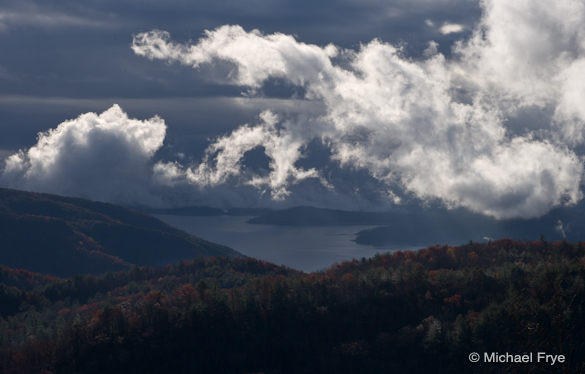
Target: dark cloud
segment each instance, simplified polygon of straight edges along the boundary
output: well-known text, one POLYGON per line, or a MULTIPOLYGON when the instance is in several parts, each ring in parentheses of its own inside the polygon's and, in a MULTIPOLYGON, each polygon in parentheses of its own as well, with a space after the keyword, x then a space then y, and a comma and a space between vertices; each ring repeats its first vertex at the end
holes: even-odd
POLYGON ((438 27, 446 21, 472 25, 479 14, 477 2, 462 0, 438 1, 400 1, 389 2, 367 1, 257 1, 253 3, 237 1, 35 1, 20 0, 5 2, 1 9, 3 30, 0 36, 0 48, 12 51, 0 57, 0 65, 19 78, 20 83, 2 87, 2 93, 31 93, 53 96, 97 96, 192 95, 199 85, 185 84, 185 71, 169 70, 162 66, 153 66, 133 57, 128 48, 132 34, 156 28, 168 30, 181 40, 200 38, 204 29, 211 29, 224 24, 238 24, 247 29, 259 28, 266 32, 282 32, 296 35, 306 43, 333 43, 346 47, 353 47, 377 37, 393 43, 408 42, 417 52, 428 40, 439 38, 447 44, 456 38, 441 36, 437 29, 426 25, 425 20, 433 20, 438 27))
MULTIPOLYGON (((166 29, 182 40, 199 39, 204 29, 211 29, 223 24, 239 24, 249 29, 257 28, 269 32, 282 32, 298 35, 303 41, 323 44, 333 42, 341 46, 351 47, 378 37, 392 42, 407 41, 415 52, 430 38, 445 38, 424 24, 425 19, 434 19, 438 25, 445 21, 470 24, 479 12, 475 1, 396 1, 390 2, 368 1, 189 1, 185 0, 149 1, 90 0, 81 2, 70 0, 5 0, 0 5, 0 66, 0 149, 16 149, 33 145, 37 132, 52 128, 63 120, 88 111, 100 112, 117 102, 132 115, 143 118, 159 113, 169 124, 168 140, 182 151, 198 156, 205 146, 207 138, 216 136, 253 119, 258 112, 220 100, 203 100, 207 98, 240 97, 241 88, 208 82, 209 71, 196 72, 189 68, 151 63, 134 55, 129 47, 133 34, 155 28, 166 29)), ((291 93, 281 87, 268 85, 263 94, 268 97, 283 97, 291 93)), ((445 39, 446 50, 454 37, 445 39)))
MULTIPOLYGON (((394 43, 406 42, 413 55, 420 54, 428 40, 436 39, 446 53, 458 35, 441 35, 437 30, 445 21, 471 25, 479 15, 477 2, 464 0, 366 1, 212 1, 171 0, 167 1, 89 0, 81 2, 70 0, 5 0, 0 6, 0 49, 5 52, 0 55, 0 95, 76 99, 104 99, 97 107, 89 100, 86 107, 65 110, 59 119, 55 114, 56 110, 48 106, 34 107, 22 103, 15 107, 0 101, 0 121, 4 135, 2 147, 16 148, 32 143, 30 135, 52 127, 66 118, 92 110, 103 110, 120 98, 233 97, 240 96, 240 89, 207 81, 209 71, 198 72, 188 68, 151 63, 134 55, 129 47, 133 34, 156 28, 168 30, 179 40, 199 39, 205 29, 212 29, 224 24, 238 24, 247 29, 257 28, 267 32, 280 32, 297 35, 304 42, 322 44, 331 42, 343 47, 355 47, 376 37, 394 43), (438 26, 430 27, 425 24, 428 18, 438 26)), ((184 116, 174 115, 168 126, 184 128, 196 121, 189 112, 189 104, 185 104, 184 116)), ((281 96, 287 92, 266 89, 267 96, 281 96)), ((224 108, 225 117, 238 117, 239 111, 231 112, 224 108)), ((232 128, 243 122, 235 120, 232 128)))
MULTIPOLYGON (((258 124, 258 114, 268 109, 278 113, 280 119, 316 118, 324 111, 322 103, 305 100, 305 87, 287 83, 291 78, 274 77, 262 82, 252 97, 241 96, 247 89, 225 79, 231 65, 202 66, 197 70, 177 64, 155 63, 136 55, 130 48, 133 36, 154 29, 170 31, 175 42, 191 45, 201 38, 205 29, 213 30, 222 25, 239 25, 248 31, 259 28, 264 34, 281 33, 293 35, 298 41, 323 47, 329 43, 356 51, 376 38, 395 46, 402 46, 402 53, 395 59, 409 63, 426 60, 425 52, 431 39, 439 44, 429 54, 442 53, 449 61, 454 56, 452 48, 456 40, 470 40, 473 29, 480 19, 479 1, 459 0, 422 0, 268 1, 108 0, 87 0, 82 2, 70 0, 6 0, 0 6, 0 47, 4 52, 0 56, 0 158, 17 149, 27 149, 36 144, 36 132, 54 128, 65 120, 89 112, 101 113, 117 102, 131 118, 147 119, 158 113, 167 123, 165 142, 158 148, 154 157, 132 158, 135 151, 125 143, 112 143, 111 149, 97 137, 84 162, 70 167, 81 175, 95 154, 114 150, 129 155, 140 175, 120 175, 121 180, 147 181, 155 161, 172 162, 178 160, 187 167, 200 162, 208 145, 245 123, 258 124)), ((290 187, 291 194, 301 197, 295 203, 327 205, 353 201, 360 207, 363 201, 383 201, 387 186, 363 170, 343 170, 335 163, 323 166, 332 151, 310 136, 300 149, 303 156, 291 164, 296 172, 309 171, 320 164, 323 175, 337 187, 334 192, 317 179, 301 179, 290 187)), ((563 106, 546 108, 521 105, 511 117, 502 120, 510 135, 520 137, 530 135, 520 146, 529 147, 550 136, 550 117, 566 122, 585 115, 574 103, 575 94, 563 98, 563 106)), ((270 201, 269 192, 259 196, 251 186, 217 186, 213 197, 181 184, 174 186, 174 198, 178 202, 210 199, 220 205, 270 201)), ((575 64, 561 79, 567 82, 568 92, 581 92, 576 79, 581 65, 575 64)), ((253 153, 244 157, 251 170, 265 168, 266 160, 253 153)), ((457 191, 475 201, 481 192, 474 186, 461 185, 457 191)), ((477 57, 478 64, 497 63, 506 51, 493 50, 493 60, 487 55, 477 57)), ((499 76, 498 71, 514 77, 519 65, 506 70, 481 71, 481 77, 499 76)), ((386 148, 394 145, 381 142, 374 149, 383 161, 386 148)), ((485 203, 504 211, 507 199, 485 203)), ((455 134, 446 133, 446 146, 457 146, 455 134)), ((541 153, 551 153, 551 145, 538 143, 541 153)), ((487 51, 479 40, 477 48, 468 45, 467 51, 487 51)), ((517 201, 516 190, 507 194, 510 201, 517 201)), ((412 120, 429 120, 428 112, 412 120)), ((44 188, 49 182, 37 181, 36 188, 44 188)), ((493 84, 486 78, 485 82, 473 82, 480 86, 493 84)), ((91 188, 91 177, 88 185, 78 184, 76 188, 91 188)), ((510 159, 517 159, 519 155, 509 150, 510 159)), ((470 87, 454 87, 448 89, 466 91, 470 87)), ((504 88, 524 94, 511 85, 504 88)), ((536 214, 546 210, 551 206, 545 204, 536 214)), ((525 82, 534 82, 533 76, 526 76, 525 82)), ((431 196, 442 196, 447 193, 432 192, 431 196)), ((106 163, 103 170, 110 170, 111 164, 106 163)), ((390 186, 393 191, 401 186, 390 186)))

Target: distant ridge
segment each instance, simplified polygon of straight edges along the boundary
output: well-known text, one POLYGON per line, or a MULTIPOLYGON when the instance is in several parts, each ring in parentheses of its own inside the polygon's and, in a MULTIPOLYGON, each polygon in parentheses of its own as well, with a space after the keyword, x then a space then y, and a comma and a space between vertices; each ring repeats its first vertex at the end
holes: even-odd
POLYGON ((225 213, 222 209, 206 206, 186 206, 188 207, 168 208, 162 208, 158 209, 154 208, 145 209, 146 212, 154 214, 163 214, 183 216, 215 216, 224 215, 225 213))
POLYGON ((283 225, 294 226, 322 226, 345 225, 369 225, 384 224, 389 222, 397 216, 397 212, 361 212, 338 210, 329 209, 306 206, 300 206, 281 210, 265 212, 258 216, 249 220, 248 223, 255 224, 283 225))
POLYGON ((186 207, 166 208, 137 208, 137 209, 153 214, 161 214, 183 216, 219 216, 223 215, 234 216, 257 216, 266 214, 270 214, 274 210, 263 208, 250 208, 238 207, 225 210, 219 208, 207 206, 184 206, 186 207))
POLYGON ((365 228, 356 234, 355 241, 360 244, 379 246, 394 245, 417 246, 425 246, 437 243, 454 244, 472 241, 480 242, 504 238, 519 240, 534 240, 543 237, 549 240, 559 240, 564 239, 574 242, 585 240, 585 203, 583 202, 575 206, 558 207, 542 217, 530 219, 513 219, 499 220, 463 209, 428 209, 413 206, 397 207, 384 211, 347 211, 303 206, 266 212, 247 221, 252 224, 287 226, 333 226, 337 225, 378 226, 373 228, 365 228))
POLYGON ((68 276, 80 273, 100 274, 105 272, 126 269, 134 265, 146 265, 157 266, 202 256, 243 256, 237 252, 227 247, 206 241, 174 228, 147 214, 115 205, 87 200, 40 193, 34 193, 0 188, 0 264, 11 267, 59 276, 68 276))

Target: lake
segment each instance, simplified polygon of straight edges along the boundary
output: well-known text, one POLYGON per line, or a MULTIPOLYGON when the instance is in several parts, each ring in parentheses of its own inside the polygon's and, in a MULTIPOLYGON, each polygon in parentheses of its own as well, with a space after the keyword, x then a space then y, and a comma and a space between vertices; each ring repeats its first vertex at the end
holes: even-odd
POLYGON ((253 217, 237 216, 190 216, 162 215, 154 215, 170 225, 194 235, 210 241, 228 246, 248 256, 296 269, 311 272, 324 269, 333 264, 355 258, 370 257, 380 253, 403 249, 407 250, 418 249, 414 247, 396 246, 374 247, 358 244, 353 241, 356 232, 375 226, 324 226, 314 227, 280 226, 249 224, 245 222, 253 217))

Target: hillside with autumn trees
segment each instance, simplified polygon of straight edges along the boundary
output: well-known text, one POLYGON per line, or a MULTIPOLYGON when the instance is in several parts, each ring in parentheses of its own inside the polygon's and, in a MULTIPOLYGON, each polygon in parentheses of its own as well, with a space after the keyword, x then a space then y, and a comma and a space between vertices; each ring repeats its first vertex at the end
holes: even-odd
POLYGON ((97 276, 86 275, 60 279, 4 268, 0 269, 0 373, 330 373, 493 372, 494 367, 471 364, 467 359, 469 352, 546 352, 566 355, 567 363, 554 367, 537 364, 497 364, 499 372, 580 372, 584 371, 585 343, 585 246, 581 243, 500 240, 485 244, 471 243, 458 247, 436 246, 416 251, 397 252, 335 265, 323 272, 308 274, 248 258, 202 258, 158 268, 136 266, 129 270, 97 276))

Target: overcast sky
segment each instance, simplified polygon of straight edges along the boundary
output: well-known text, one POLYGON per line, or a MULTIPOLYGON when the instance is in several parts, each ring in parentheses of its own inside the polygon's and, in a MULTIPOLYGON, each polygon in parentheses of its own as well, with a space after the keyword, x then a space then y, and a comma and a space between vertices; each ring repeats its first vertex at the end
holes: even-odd
POLYGON ((62 121, 88 111, 102 111, 117 101, 132 115, 142 117, 158 113, 169 122, 169 136, 175 136, 182 146, 189 144, 193 137, 203 139, 220 131, 237 126, 243 118, 252 118, 256 113, 221 99, 215 103, 207 98, 238 97, 242 89, 201 80, 201 74, 186 68, 151 63, 135 55, 130 48, 133 34, 154 29, 168 30, 179 40, 198 39, 206 29, 211 29, 227 24, 238 24, 247 29, 259 29, 266 33, 281 32, 295 35, 304 42, 322 44, 333 43, 345 47, 356 47, 377 37, 392 43, 406 43, 413 54, 420 54, 428 40, 438 40, 446 52, 458 34, 441 35, 440 27, 446 22, 471 26, 479 12, 475 1, 319 1, 161 1, 51 1, 5 0, 0 6, 0 100, 1 150, 12 150, 33 144, 37 132, 54 127, 62 121), (432 21, 436 26, 427 26, 426 20, 432 21), (168 98, 182 98, 169 103, 168 98))
POLYGON ((561 0, 552 5, 541 1, 522 0, 509 5, 503 0, 472 1, 468 0, 322 1, 32 1, 2 1, 0 15, 0 157, 4 163, 0 183, 5 186, 60 193, 131 204, 172 205, 208 202, 213 205, 302 204, 359 208, 416 201, 463 207, 499 218, 540 216, 556 206, 581 200, 584 85, 583 81, 585 18, 581 1, 561 0), (38 138, 38 132, 57 129, 38 138))

